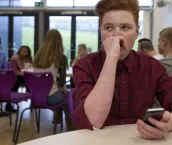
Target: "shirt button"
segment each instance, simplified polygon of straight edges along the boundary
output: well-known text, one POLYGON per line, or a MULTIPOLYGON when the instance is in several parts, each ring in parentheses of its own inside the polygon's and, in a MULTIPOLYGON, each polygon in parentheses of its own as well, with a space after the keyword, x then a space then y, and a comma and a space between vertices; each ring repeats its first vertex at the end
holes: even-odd
POLYGON ((122 80, 122 84, 125 84, 124 80, 123 82, 122 80))
POLYGON ((128 102, 124 101, 123 104, 126 104, 128 102))

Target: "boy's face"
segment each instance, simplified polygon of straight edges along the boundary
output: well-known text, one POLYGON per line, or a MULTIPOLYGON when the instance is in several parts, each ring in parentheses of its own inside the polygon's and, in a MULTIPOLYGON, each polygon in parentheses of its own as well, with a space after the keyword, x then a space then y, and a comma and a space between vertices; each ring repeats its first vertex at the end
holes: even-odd
POLYGON ((112 36, 112 35, 117 36, 124 36, 126 40, 126 47, 128 47, 124 50, 125 49, 121 49, 121 52, 120 57, 122 57, 128 54, 133 47, 134 43, 137 38, 139 30, 139 26, 136 26, 133 15, 128 11, 120 10, 113 10, 104 14, 103 19, 102 17, 101 34, 101 38, 103 42, 105 39, 106 38, 112 36))

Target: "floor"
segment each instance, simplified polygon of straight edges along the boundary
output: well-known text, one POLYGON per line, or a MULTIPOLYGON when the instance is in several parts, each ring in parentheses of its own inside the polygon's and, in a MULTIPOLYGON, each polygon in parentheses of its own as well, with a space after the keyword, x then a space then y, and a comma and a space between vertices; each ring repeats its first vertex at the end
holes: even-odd
MULTIPOLYGON (((53 126, 52 122, 53 118, 53 114, 52 111, 48 110, 41 110, 41 119, 40 128, 40 132, 38 135, 37 131, 35 117, 34 111, 32 112, 29 110, 25 112, 23 122, 21 127, 20 134, 19 138, 18 143, 22 143, 28 141, 42 137, 48 136, 53 134, 53 126)), ((10 127, 9 121, 9 117, 0 117, 0 145, 14 145, 12 141, 13 134, 14 128, 15 119, 16 115, 14 113, 13 116, 13 122, 11 126, 10 127)), ((30 102, 24 102, 20 103, 20 110, 22 110, 30 105, 30 102)), ((57 132, 59 133, 67 131, 66 130, 66 126, 64 121, 63 125, 63 129, 61 131, 60 125, 57 125, 57 132)))

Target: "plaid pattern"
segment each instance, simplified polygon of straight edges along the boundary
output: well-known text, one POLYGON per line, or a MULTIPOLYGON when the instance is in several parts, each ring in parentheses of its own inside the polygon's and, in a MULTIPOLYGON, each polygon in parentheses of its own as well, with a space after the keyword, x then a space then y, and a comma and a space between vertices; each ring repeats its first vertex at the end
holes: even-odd
MULTIPOLYGON (((124 61, 118 62, 117 69, 115 86, 115 90, 112 104, 110 112, 103 126, 113 125, 130 124, 135 123, 139 119, 143 119, 146 109, 153 107, 154 100, 155 96, 156 96, 161 105, 168 111, 172 111, 172 79, 167 74, 165 69, 158 61, 151 57, 141 53, 136 53, 135 51, 131 51, 127 58, 124 61)), ((89 55, 78 61, 78 62, 73 68, 73 78, 75 83, 76 91, 74 96, 75 109, 75 113, 78 119, 78 123, 76 126, 77 129, 83 129, 85 128, 92 129, 92 126, 89 121, 85 113, 84 108, 84 101, 95 85, 97 81, 104 63, 106 55, 103 49, 95 53, 89 55)))

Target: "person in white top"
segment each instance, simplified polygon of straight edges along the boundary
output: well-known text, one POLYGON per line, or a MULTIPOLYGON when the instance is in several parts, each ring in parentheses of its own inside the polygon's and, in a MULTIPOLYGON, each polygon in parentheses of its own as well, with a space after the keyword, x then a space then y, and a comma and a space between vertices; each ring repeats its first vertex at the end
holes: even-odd
POLYGON ((153 57, 158 60, 162 59, 164 57, 161 55, 157 54, 157 52, 155 51, 152 43, 151 40, 150 40, 146 38, 143 38, 139 40, 138 43, 138 52, 142 52, 148 54, 148 55, 153 57))
MULTIPOLYGON (((66 77, 66 70, 68 66, 67 59, 63 52, 62 37, 59 31, 54 29, 55 30, 49 30, 46 35, 46 37, 43 44, 38 51, 34 59, 33 66, 34 72, 51 72, 53 76, 54 80, 54 82, 52 88, 47 97, 47 104, 51 105, 55 105, 61 103, 68 95, 67 89, 64 88, 66 77)), ((61 108, 64 110, 66 119, 67 129, 68 127, 68 120, 69 116, 68 111, 68 105, 66 104, 61 108)), ((57 110, 57 116, 59 121, 59 113, 57 110)))

